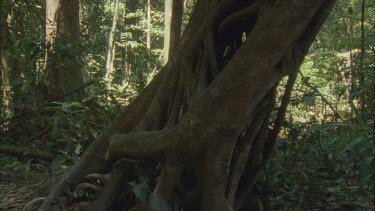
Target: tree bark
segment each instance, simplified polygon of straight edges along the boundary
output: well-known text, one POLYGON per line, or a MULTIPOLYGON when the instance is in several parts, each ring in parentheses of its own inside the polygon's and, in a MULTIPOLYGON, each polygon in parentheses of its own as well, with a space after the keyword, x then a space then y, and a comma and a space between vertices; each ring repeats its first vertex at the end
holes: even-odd
POLYGON ((366 102, 366 92, 367 94, 365 83, 365 72, 364 65, 365 47, 365 30, 364 26, 365 18, 365 0, 362 0, 361 9, 361 51, 360 55, 359 74, 360 84, 359 86, 362 93, 360 95, 360 109, 362 112, 363 113, 365 112, 366 102))
POLYGON ((115 33, 117 28, 118 14, 119 0, 115 0, 113 9, 114 11, 112 26, 109 35, 108 44, 108 48, 106 62, 106 70, 105 79, 106 83, 107 91, 108 92, 111 83, 113 79, 113 75, 112 77, 114 65, 115 49, 115 33))
POLYGON ((46 34, 46 40, 45 61, 45 68, 46 74, 48 78, 51 82, 56 81, 57 81, 57 72, 53 70, 49 66, 51 62, 50 60, 50 56, 55 53, 55 41, 57 36, 57 32, 58 28, 57 23, 60 7, 60 1, 58 0, 46 0, 46 28, 45 26, 46 34))
POLYGON ((151 48, 151 0, 147 0, 147 35, 146 46, 148 50, 149 52, 151 48))
POLYGON ((11 90, 9 82, 10 76, 9 77, 9 72, 8 61, 6 52, 7 46, 7 44, 9 40, 10 30, 9 31, 10 13, 8 9, 11 9, 6 6, 6 1, 2 1, 0 4, 4 6, 0 9, 1 14, 0 15, 0 60, 2 77, 3 105, 2 111, 5 119, 9 115, 10 111, 10 107, 11 90))
MULTIPOLYGON (((83 205, 83 209, 90 210, 97 208, 99 203, 104 210, 110 209, 116 198, 111 193, 126 193, 121 182, 131 180, 132 165, 137 164, 136 176, 149 178, 152 194, 167 204, 173 210, 240 210, 244 207, 260 172, 271 156, 283 121, 294 81, 300 66, 311 44, 335 1, 327 0, 289 1, 261 0, 241 2, 229 0, 217 1, 207 1, 201 0, 197 2, 189 23, 172 58, 140 95, 132 101, 116 119, 89 148, 78 163, 73 166, 55 185, 39 210, 46 210, 53 199, 60 195, 65 186, 73 188, 84 180, 85 174, 92 178, 101 178, 105 185, 96 200, 83 205), (275 89, 282 78, 288 74, 290 78, 272 129, 268 127, 271 122, 271 113, 274 103, 275 89), (242 152, 243 145, 248 147, 242 152), (105 179, 114 177, 123 179, 105 179)), ((136 210, 147 210, 154 205, 141 205, 125 197, 122 202, 136 210)))
POLYGON ((171 53, 175 52, 175 50, 179 42, 181 35, 182 20, 184 0, 165 0, 165 9, 164 32, 164 46, 163 55, 164 63, 167 63, 171 56, 171 53))
MULTIPOLYGON (((68 92, 82 85, 83 83, 83 74, 80 65, 80 49, 79 44, 80 37, 79 14, 79 0, 47 0, 46 3, 46 76, 55 87, 52 87, 52 94, 59 94, 62 92, 68 92)), ((84 96, 84 90, 82 90, 66 99, 70 101, 73 100, 78 101, 84 96)))

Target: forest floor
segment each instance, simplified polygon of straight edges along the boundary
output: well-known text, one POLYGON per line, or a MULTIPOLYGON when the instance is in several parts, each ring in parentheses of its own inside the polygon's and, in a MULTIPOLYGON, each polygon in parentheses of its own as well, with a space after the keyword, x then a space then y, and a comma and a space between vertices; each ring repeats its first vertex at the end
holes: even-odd
MULTIPOLYGON (((347 175, 341 175, 328 169, 316 169, 312 170, 308 161, 298 162, 290 168, 284 163, 280 162, 281 160, 278 153, 273 160, 269 169, 265 175, 267 185, 269 186, 266 195, 268 198, 266 200, 271 202, 273 210, 328 210, 347 211, 356 210, 371 211, 375 210, 375 190, 371 189, 361 189, 358 185, 355 177, 351 177, 347 175), (306 171, 306 169, 311 169, 311 171, 306 171)), ((53 177, 49 170, 48 163, 43 163, 44 168, 38 169, 32 168, 26 172, 21 172, 13 176, 5 175, 0 173, 0 211, 18 211, 23 209, 27 203, 33 200, 35 194, 38 188, 53 177)), ((258 210, 264 210, 260 206, 258 210)))
POLYGON ((331 159, 325 159, 322 153, 311 153, 314 146, 309 143, 298 146, 300 148, 290 145, 283 149, 278 147, 276 152, 265 174, 265 185, 268 193, 264 194, 269 197, 268 201, 270 201, 274 210, 314 210, 361 211, 375 211, 375 190, 373 186, 360 186, 359 163, 352 160, 343 160, 338 153, 334 153, 330 150, 333 154, 331 159))
POLYGON ((0 174, 0 211, 17 211, 22 210, 27 203, 32 200, 38 188, 42 185, 47 181, 49 181, 51 177, 48 172, 37 170, 30 170, 26 176, 21 176, 13 177, 5 176, 0 174))

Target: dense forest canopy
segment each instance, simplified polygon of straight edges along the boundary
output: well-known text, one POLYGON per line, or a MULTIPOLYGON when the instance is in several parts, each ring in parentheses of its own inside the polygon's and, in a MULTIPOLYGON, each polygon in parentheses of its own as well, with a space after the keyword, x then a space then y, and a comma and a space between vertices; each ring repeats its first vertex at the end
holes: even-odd
POLYGON ((375 0, 294 0, 290 1, 268 0, 163 0, 128 1, 124 0, 61 0, 31 1, 0 0, 0 66, 1 70, 0 161, 0 210, 186 210, 334 210, 375 210, 375 137, 375 0))

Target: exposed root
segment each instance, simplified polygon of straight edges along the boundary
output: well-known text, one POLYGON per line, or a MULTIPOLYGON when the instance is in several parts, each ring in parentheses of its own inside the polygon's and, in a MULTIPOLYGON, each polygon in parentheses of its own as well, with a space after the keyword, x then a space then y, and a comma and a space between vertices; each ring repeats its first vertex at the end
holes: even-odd
POLYGON ((253 142, 261 127, 266 119, 265 113, 261 112, 254 118, 249 127, 241 138, 239 145, 237 146, 238 150, 237 154, 233 155, 235 156, 232 161, 232 170, 230 176, 228 180, 228 185, 227 194, 228 202, 233 206, 234 202, 238 188, 238 184, 243 173, 245 169, 246 164, 248 160, 250 152, 253 142))
POLYGON ((207 60, 208 59, 209 68, 213 78, 215 78, 219 73, 219 67, 218 62, 216 57, 215 40, 215 36, 213 31, 211 29, 210 32, 208 34, 207 39, 205 43, 205 49, 207 52, 208 56, 207 60))
POLYGON ((28 209, 33 205, 39 202, 41 202, 47 198, 45 197, 40 197, 36 198, 26 204, 22 210, 22 211, 26 211, 28 209))
POLYGON ((76 205, 76 209, 82 211, 88 211, 97 210, 98 204, 98 202, 97 201, 93 201, 91 202, 80 202, 80 203, 76 205))
POLYGON ((71 169, 67 171, 60 179, 51 189, 48 195, 45 199, 42 204, 39 208, 38 211, 48 211, 51 204, 57 197, 61 195, 61 194, 65 188, 67 183, 65 176, 66 175, 68 175, 71 171, 71 169))
POLYGON ((67 211, 67 209, 65 205, 67 202, 66 198, 60 197, 58 201, 60 203, 58 203, 61 209, 61 211, 67 211))
POLYGON ((109 178, 109 174, 105 174, 91 173, 93 174, 86 175, 85 178, 89 180, 94 180, 97 181, 95 182, 99 184, 103 183, 106 184, 108 182, 109 178))
POLYGON ((174 139, 174 129, 158 131, 135 132, 128 134, 124 134, 114 135, 111 140, 106 156, 108 160, 114 159, 115 160, 121 158, 125 156, 130 157, 135 157, 139 159, 148 159, 162 156, 163 155, 176 144, 177 139, 174 139))
POLYGON ((74 192, 74 196, 76 196, 77 197, 79 192, 82 190, 87 189, 89 189, 97 193, 98 195, 101 192, 103 188, 94 184, 88 183, 82 183, 78 185, 75 188, 74 192))

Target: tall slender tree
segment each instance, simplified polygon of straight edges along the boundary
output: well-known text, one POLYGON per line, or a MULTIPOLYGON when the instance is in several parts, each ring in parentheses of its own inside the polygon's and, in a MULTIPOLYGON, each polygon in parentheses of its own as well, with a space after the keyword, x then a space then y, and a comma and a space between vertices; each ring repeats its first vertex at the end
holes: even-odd
POLYGON ((360 56, 359 73, 359 77, 360 81, 359 82, 359 86, 362 92, 362 93, 360 96, 360 108, 363 113, 365 111, 366 101, 366 94, 367 92, 365 84, 365 73, 364 64, 365 50, 366 52, 365 45, 365 30, 364 26, 365 22, 365 0, 362 0, 361 7, 361 49, 360 56))
POLYGON ((147 35, 146 46, 149 51, 151 48, 151 0, 147 0, 147 35))
POLYGON ((184 0, 165 0, 165 9, 164 32, 164 46, 163 55, 164 63, 165 63, 170 59, 171 53, 172 52, 174 52, 179 42, 179 40, 181 36, 181 32, 182 20, 183 14, 184 0))
POLYGON ((0 10, 0 56, 1 72, 2 80, 3 100, 3 104, 2 111, 5 117, 9 114, 10 110, 9 106, 11 94, 11 91, 9 81, 10 76, 9 75, 9 71, 7 55, 6 51, 10 33, 9 27, 10 21, 11 11, 9 5, 6 0, 2 0, 1 3, 2 6, 0 10))
POLYGON ((107 90, 108 91, 113 78, 112 74, 113 74, 114 63, 116 46, 115 45, 115 35, 117 27, 118 17, 119 0, 115 0, 113 10, 114 11, 113 15, 112 26, 109 35, 108 42, 108 46, 106 62, 106 71, 105 78, 106 82, 107 90))

